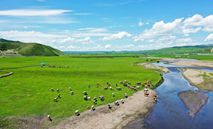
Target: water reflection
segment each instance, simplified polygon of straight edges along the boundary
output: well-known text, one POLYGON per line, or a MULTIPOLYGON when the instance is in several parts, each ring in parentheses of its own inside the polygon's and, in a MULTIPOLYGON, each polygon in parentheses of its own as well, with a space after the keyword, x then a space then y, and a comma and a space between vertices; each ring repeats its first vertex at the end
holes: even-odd
MULTIPOLYGON (((213 129, 213 92, 208 92, 204 94, 207 94, 209 98, 207 104, 202 107, 201 110, 197 113, 195 117, 191 117, 188 113, 188 110, 184 104, 179 97, 178 94, 179 93, 183 91, 192 90, 199 90, 199 89, 189 84, 189 82, 185 79, 184 78, 181 73, 176 67, 169 64, 159 63, 157 63, 157 65, 167 67, 169 68, 170 72, 163 75, 164 79, 164 83, 156 89, 156 91, 158 95, 158 101, 157 103, 153 108, 152 112, 148 115, 146 119, 139 118, 132 122, 128 124, 125 128, 126 129, 141 129, 144 124, 145 128, 152 129, 213 129)), ((201 68, 209 71, 213 71, 213 69, 207 68, 201 68)))

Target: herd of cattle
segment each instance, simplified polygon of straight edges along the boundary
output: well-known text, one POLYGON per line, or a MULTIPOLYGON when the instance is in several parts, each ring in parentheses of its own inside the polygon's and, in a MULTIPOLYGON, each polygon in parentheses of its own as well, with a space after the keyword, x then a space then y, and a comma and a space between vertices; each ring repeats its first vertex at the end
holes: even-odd
MULTIPOLYGON (((126 81, 121 81, 115 85, 115 89, 113 88, 111 83, 107 82, 106 84, 107 85, 103 87, 105 91, 106 90, 111 90, 112 92, 112 97, 115 97, 115 93, 113 92, 114 90, 121 91, 122 89, 123 88, 119 86, 121 86, 126 87, 131 90, 136 91, 140 90, 143 86, 144 88, 144 96, 148 97, 149 96, 149 92, 148 88, 152 88, 152 86, 153 86, 151 81, 148 81, 144 83, 138 82, 140 83, 136 83, 133 87, 131 84, 131 83, 125 80, 126 81)), ((91 98, 93 102, 93 105, 90 107, 91 111, 95 111, 96 109, 95 107, 98 103, 98 101, 105 101, 105 97, 102 95, 101 95, 98 97, 94 97, 93 99, 90 97, 88 92, 87 91, 83 91, 82 95, 82 99, 85 101, 91 101, 91 98)), ((60 89, 56 89, 53 88, 49 89, 53 92, 57 92, 58 93, 56 97, 52 100, 54 100, 54 102, 59 102, 62 97, 61 96, 60 92, 62 92, 62 90, 60 89)), ((120 104, 124 104, 124 99, 125 99, 128 98, 128 94, 124 92, 123 99, 117 100, 114 103, 115 106, 119 106, 120 104)), ((70 95, 74 95, 75 94, 71 87, 69 87, 69 93, 70 95)), ((107 107, 109 110, 112 109, 113 104, 108 103, 107 106, 107 107)), ((75 113, 76 116, 80 116, 80 114, 79 110, 76 110, 75 113)), ((153 98, 155 102, 156 100, 157 102, 157 97, 155 94, 153 98)), ((52 119, 50 115, 46 116, 48 117, 49 121, 52 121, 52 119)), ((101 87, 100 83, 97 83, 97 88, 99 88, 101 87)))

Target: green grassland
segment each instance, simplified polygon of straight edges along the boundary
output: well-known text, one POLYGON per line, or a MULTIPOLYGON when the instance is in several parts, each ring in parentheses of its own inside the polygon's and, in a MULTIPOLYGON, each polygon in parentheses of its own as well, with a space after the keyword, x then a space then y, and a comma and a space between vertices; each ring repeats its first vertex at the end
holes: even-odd
POLYGON ((0 71, 0 76, 8 73, 7 71, 0 71))
POLYGON ((148 60, 137 57, 94 57, 87 58, 83 57, 61 56, 59 57, 14 57, 0 58, 0 70, 14 72, 14 75, 0 79, 0 92, 1 90, 0 99, 0 118, 5 118, 11 116, 24 117, 45 116, 50 113, 54 119, 61 119, 73 115, 76 110, 84 111, 93 104, 93 97, 103 95, 106 100, 102 102, 98 100, 98 105, 105 104, 123 98, 125 92, 130 95, 135 92, 119 84, 122 89, 121 91, 117 91, 114 85, 120 81, 127 80, 133 85, 138 82, 145 82, 149 80, 154 84, 157 84, 161 78, 160 73, 155 71, 146 69, 136 65, 136 62, 144 62, 148 60), (57 102, 53 102, 54 99, 59 93, 50 91, 51 88, 63 90, 60 92, 62 98, 57 102), (90 101, 84 101, 82 91, 87 91, 92 100, 90 101), (110 82, 114 90, 105 90, 106 82, 110 82), (56 67, 41 67, 40 64, 46 64, 56 67), (70 95, 69 86, 74 91, 74 95, 70 95), (112 92, 114 92, 116 96, 112 98, 112 92), (98 87, 95 85, 98 83, 102 84, 98 87))

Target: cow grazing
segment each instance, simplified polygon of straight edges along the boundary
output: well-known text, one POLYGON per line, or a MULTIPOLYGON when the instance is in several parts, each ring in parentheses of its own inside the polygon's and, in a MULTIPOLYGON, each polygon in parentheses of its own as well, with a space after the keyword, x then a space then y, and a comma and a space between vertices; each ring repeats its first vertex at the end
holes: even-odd
POLYGON ((121 103, 124 104, 124 100, 122 99, 121 98, 121 103))
POLYGON ((115 97, 115 95, 116 94, 112 93, 112 96, 115 97))
POLYGON ((95 111, 96 110, 94 105, 92 105, 91 108, 92 111, 95 111))
POLYGON ((112 109, 112 106, 109 104, 107 104, 108 109, 112 109))
POLYGON ((76 110, 75 113, 76 116, 80 116, 79 110, 76 110))
POLYGON ((126 92, 124 95, 124 98, 128 98, 128 96, 126 92))
POLYGON ((117 106, 121 105, 119 103, 119 101, 115 101, 115 105, 117 106))
POLYGON ((102 102, 103 101, 105 100, 104 96, 99 96, 99 98, 102 102))
POLYGON ((87 91, 83 91, 83 95, 88 95, 87 91))
POLYGON ((49 89, 53 92, 55 91, 53 88, 49 89))
POLYGON ((52 122, 53 121, 50 115, 47 116, 48 120, 52 122))

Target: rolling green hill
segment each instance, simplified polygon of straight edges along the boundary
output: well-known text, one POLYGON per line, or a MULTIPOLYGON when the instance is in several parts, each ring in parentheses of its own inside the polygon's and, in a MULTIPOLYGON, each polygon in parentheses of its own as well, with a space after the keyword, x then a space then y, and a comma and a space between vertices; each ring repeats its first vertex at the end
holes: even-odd
POLYGON ((173 57, 188 58, 186 57, 191 58, 195 58, 199 56, 199 57, 203 56, 201 57, 208 58, 212 58, 213 54, 212 49, 213 51, 213 44, 209 44, 211 45, 204 45, 188 46, 173 47, 169 48, 163 48, 158 50, 154 50, 142 51, 142 53, 148 56, 166 57, 173 57))
POLYGON ((8 53, 11 54, 15 55, 32 56, 57 56, 62 54, 64 53, 59 50, 55 49, 49 46, 44 45, 36 43, 25 43, 17 41, 6 40, 4 39, 0 39, 0 51, 2 51, 2 54, 7 55, 8 53))

